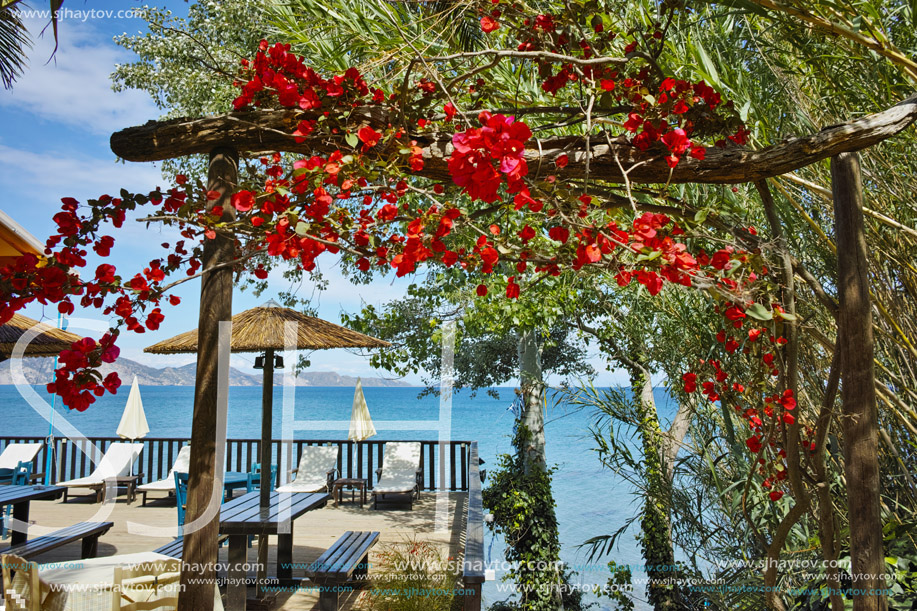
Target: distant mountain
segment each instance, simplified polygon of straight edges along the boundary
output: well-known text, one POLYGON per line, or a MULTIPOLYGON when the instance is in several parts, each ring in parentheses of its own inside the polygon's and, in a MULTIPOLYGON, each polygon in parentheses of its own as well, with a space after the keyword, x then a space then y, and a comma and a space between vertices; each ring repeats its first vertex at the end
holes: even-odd
MULTIPOLYGON (((104 365, 101 369, 103 375, 116 370, 124 384, 130 384, 135 374, 140 385, 157 386, 194 386, 196 365, 192 363, 179 367, 154 368, 125 358, 119 358, 116 363, 104 365)), ((350 376, 343 376, 334 372, 308 372, 301 372, 297 378, 297 386, 332 386, 351 387, 355 385, 357 378, 350 376)), ((27 358, 22 361, 25 378, 32 384, 44 384, 52 379, 53 358, 27 358)), ((248 374, 231 367, 229 378, 231 386, 261 386, 262 376, 248 374)), ((362 384, 366 387, 405 387, 410 385, 401 381, 378 378, 362 378, 362 384)), ((9 360, 0 364, 0 385, 13 384, 9 360)), ((275 375, 275 385, 281 385, 283 381, 282 375, 275 375)))

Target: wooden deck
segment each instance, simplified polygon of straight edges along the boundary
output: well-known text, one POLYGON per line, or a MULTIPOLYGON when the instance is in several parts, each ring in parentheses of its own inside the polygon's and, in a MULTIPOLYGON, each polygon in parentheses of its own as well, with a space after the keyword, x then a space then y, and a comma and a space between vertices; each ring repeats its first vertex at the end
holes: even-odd
MULTIPOLYGON (((464 545, 466 492, 443 492, 447 501, 447 517, 444 531, 435 531, 436 493, 424 491, 411 512, 406 506, 382 506, 374 511, 368 502, 361 510, 359 502, 351 503, 346 495, 345 502, 336 507, 330 502, 326 507, 308 513, 295 521, 293 562, 306 564, 313 561, 341 535, 348 530, 381 531, 380 542, 375 548, 376 552, 384 550, 387 545, 411 539, 429 541, 441 547, 444 557, 461 558, 464 545)), ((109 517, 93 517, 102 505, 92 502, 93 496, 76 496, 65 504, 58 501, 35 501, 31 503, 30 522, 44 527, 59 528, 85 520, 100 519, 114 522, 115 526, 99 540, 99 557, 157 549, 175 537, 153 537, 128 531, 127 522, 133 522, 151 527, 176 529, 176 512, 174 501, 151 496, 146 507, 141 506, 139 500, 129 505, 120 496, 109 517)), ((270 608, 305 610, 317 609, 318 593, 307 590, 310 582, 304 581, 302 591, 279 593, 270 608)), ((71 561, 79 558, 81 546, 77 543, 59 548, 36 559, 39 563, 71 561)), ((268 566, 275 566, 276 539, 272 536, 268 566)), ((345 602, 343 609, 351 609, 358 595, 355 591, 345 602)), ((248 562, 256 563, 256 544, 248 551, 248 562)), ((227 547, 222 547, 219 553, 220 562, 227 563, 227 547)), ((294 577, 303 578, 304 569, 293 569, 294 577)), ((249 588, 249 596, 253 597, 254 589, 249 588)), ((371 565, 369 575, 372 580, 373 570, 371 565)))

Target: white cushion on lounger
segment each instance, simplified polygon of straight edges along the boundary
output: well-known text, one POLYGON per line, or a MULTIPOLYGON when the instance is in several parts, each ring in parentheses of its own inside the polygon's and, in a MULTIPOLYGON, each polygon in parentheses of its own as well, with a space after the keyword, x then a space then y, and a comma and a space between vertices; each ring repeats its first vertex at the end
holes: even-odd
POLYGON ((339 446, 304 446, 295 479, 289 483, 277 488, 277 492, 317 492, 325 489, 328 483, 328 472, 336 469, 339 452, 339 446))
POLYGON ((33 461, 43 444, 39 443, 11 443, 5 447, 2 453, 0 453, 0 469, 16 469, 20 462, 29 462, 33 461))
POLYGON ((417 484, 416 474, 420 466, 421 450, 421 444, 405 442, 387 442, 383 459, 382 474, 379 481, 373 488, 373 493, 384 493, 411 492, 416 488, 417 484))
POLYGON ((57 483, 56 486, 73 487, 85 487, 103 484, 106 479, 128 475, 132 466, 143 449, 143 443, 122 443, 118 442, 111 445, 89 476, 72 480, 57 483))
POLYGON ((185 445, 180 450, 166 478, 138 486, 136 490, 143 491, 171 491, 175 489, 175 481, 174 472, 186 473, 189 471, 190 461, 190 445, 185 445))

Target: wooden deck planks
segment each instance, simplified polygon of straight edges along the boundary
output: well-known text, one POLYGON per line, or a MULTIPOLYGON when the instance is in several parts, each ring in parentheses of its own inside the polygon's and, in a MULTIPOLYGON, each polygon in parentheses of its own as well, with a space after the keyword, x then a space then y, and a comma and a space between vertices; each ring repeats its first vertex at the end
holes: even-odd
MULTIPOLYGON (((373 555, 390 544, 417 538, 440 546, 446 556, 461 558, 464 538, 464 517, 466 494, 462 492, 448 493, 449 531, 434 532, 436 496, 426 492, 415 502, 413 511, 396 507, 372 510, 368 505, 361 509, 358 503, 344 503, 336 508, 332 504, 310 511, 297 520, 294 535, 293 561, 304 568, 294 569, 294 576, 303 577, 306 564, 313 562, 342 535, 349 531, 377 531, 381 533, 379 542, 370 554, 370 564, 373 564, 373 555)), ((99 539, 98 556, 104 556, 154 550, 174 540, 177 513, 173 502, 166 499, 150 499, 146 508, 139 504, 127 505, 121 497, 113 506, 111 514, 95 515, 104 505, 74 497, 65 506, 58 501, 32 501, 30 519, 33 524, 29 535, 36 536, 86 520, 113 521, 116 526, 99 539), (166 529, 168 534, 162 538, 127 532, 127 521, 144 526, 166 529)), ((310 610, 317 607, 318 592, 303 590, 278 595, 272 608, 279 610, 310 610)), ((73 543, 36 557, 37 563, 77 561, 80 555, 80 543, 73 543)), ((269 567, 276 563, 276 537, 271 536, 269 552, 269 567)), ((247 562, 256 563, 256 548, 247 550, 247 562)), ((219 562, 228 562, 226 546, 219 549, 219 562)), ((350 609, 357 595, 343 601, 342 609, 350 609)), ((372 565, 369 572, 372 579, 372 565)))

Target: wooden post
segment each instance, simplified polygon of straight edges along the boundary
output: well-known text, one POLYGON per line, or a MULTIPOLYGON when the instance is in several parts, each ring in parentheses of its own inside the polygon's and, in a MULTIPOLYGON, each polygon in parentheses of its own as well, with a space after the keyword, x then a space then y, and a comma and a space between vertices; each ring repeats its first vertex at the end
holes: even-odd
MULTIPOLYGON (((265 353, 265 360, 263 370, 262 413, 260 467, 260 496, 259 500, 262 513, 266 513, 269 505, 270 493, 273 482, 270 481, 272 456, 272 405, 274 374, 274 349, 267 349, 265 353)), ((268 535, 259 535, 258 542, 258 560, 256 594, 257 598, 264 598, 264 583, 267 575, 268 547, 268 535)))
MULTIPOLYGON (((212 494, 223 492, 214 490, 215 469, 222 466, 215 465, 218 378, 218 353, 219 321, 231 321, 233 284, 231 267, 227 266, 202 275, 198 331, 198 351, 191 442, 186 522, 192 522, 204 513, 212 494)), ((214 602, 215 567, 217 560, 219 517, 217 513, 204 527, 184 534, 183 564, 199 567, 196 571, 182 570, 178 610, 183 611, 212 611, 214 602)), ((223 222, 235 219, 235 211, 229 200, 237 183, 238 155, 235 150, 223 147, 214 149, 210 155, 207 189, 221 193, 215 205, 223 206, 223 222)), ((234 255, 234 240, 230 237, 218 234, 215 239, 204 241, 202 263, 204 272, 218 265, 231 262, 234 255)))
MULTIPOLYGON (((863 217, 863 196, 859 161, 856 153, 842 153, 831 158, 831 170, 838 258, 838 284, 839 304, 837 348, 840 352, 845 469, 848 493, 848 516, 850 520, 850 542, 853 580, 851 586, 856 589, 877 590, 886 588, 886 582, 878 576, 885 573, 879 479, 877 410, 875 389, 873 331, 863 217)), ((854 611, 884 611, 888 608, 885 595, 854 595, 854 611)))

